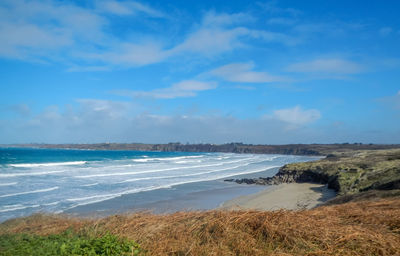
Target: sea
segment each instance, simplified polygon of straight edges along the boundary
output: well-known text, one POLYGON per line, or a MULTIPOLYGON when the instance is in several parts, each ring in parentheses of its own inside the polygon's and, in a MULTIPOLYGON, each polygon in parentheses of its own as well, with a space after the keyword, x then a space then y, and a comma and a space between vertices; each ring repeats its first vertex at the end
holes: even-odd
POLYGON ((88 150, 60 149, 10 148, 0 148, 0 222, 13 218, 27 216, 36 213, 64 213, 81 216, 99 216, 136 211, 151 211, 157 213, 164 213, 182 210, 204 210, 216 208, 224 202, 238 196, 254 193, 266 188, 266 186, 246 185, 223 181, 229 178, 256 177, 272 177, 282 165, 289 163, 315 160, 319 157, 283 155, 260 154, 210 153, 163 152, 88 150))

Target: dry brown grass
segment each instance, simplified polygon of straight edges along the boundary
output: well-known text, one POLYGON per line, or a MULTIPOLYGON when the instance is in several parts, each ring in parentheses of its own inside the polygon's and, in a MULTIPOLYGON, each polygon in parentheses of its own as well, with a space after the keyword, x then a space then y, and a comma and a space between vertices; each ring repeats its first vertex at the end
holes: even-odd
POLYGON ((364 201, 324 207, 303 211, 275 211, 271 212, 249 211, 219 211, 197 212, 181 212, 169 215, 155 215, 143 213, 121 216, 114 216, 95 220, 70 218, 61 216, 50 216, 38 215, 6 222, 0 225, 0 233, 31 233, 40 234, 59 233, 71 227, 78 231, 101 235, 108 231, 114 234, 132 239, 140 243, 149 255, 400 255, 400 198, 375 201, 364 201))

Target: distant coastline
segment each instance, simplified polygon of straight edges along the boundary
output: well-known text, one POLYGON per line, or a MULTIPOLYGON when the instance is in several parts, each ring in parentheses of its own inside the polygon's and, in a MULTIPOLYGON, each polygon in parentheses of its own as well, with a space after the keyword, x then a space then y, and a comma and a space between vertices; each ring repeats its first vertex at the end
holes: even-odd
POLYGON ((0 147, 29 148, 54 149, 75 149, 98 150, 124 150, 147 151, 174 152, 210 152, 233 153, 271 154, 298 155, 306 155, 325 156, 333 152, 343 151, 366 150, 395 149, 400 148, 400 144, 364 144, 360 143, 324 144, 298 144, 276 145, 260 145, 237 143, 215 144, 183 144, 179 143, 157 144, 129 143, 107 143, 85 144, 33 144, 2 144, 0 147))

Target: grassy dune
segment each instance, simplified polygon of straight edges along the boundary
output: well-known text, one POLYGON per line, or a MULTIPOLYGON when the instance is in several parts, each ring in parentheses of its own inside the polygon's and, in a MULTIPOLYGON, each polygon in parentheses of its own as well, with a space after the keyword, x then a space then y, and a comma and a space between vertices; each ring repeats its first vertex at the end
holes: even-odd
MULTIPOLYGON (((142 254, 149 255, 400 255, 400 197, 370 201, 362 201, 330 206, 326 206, 304 211, 275 211, 271 212, 249 211, 219 211, 197 212, 181 212, 169 215, 156 215, 141 213, 123 216, 113 216, 101 219, 81 219, 58 216, 36 215, 30 217, 10 220, 0 225, 0 233, 2 237, 6 234, 33 234, 43 236, 47 236, 51 234, 61 234, 67 230, 72 230, 77 233, 97 237, 110 233, 118 237, 138 242, 142 249, 142 254)), ((6 248, 0 248, 0 253, 6 248)))

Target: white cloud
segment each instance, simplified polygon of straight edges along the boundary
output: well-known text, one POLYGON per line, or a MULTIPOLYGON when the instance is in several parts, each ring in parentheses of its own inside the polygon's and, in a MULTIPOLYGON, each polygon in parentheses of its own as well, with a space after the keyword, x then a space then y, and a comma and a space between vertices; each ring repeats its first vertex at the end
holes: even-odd
POLYGON ((95 114, 93 113, 99 114, 100 112, 102 116, 106 116, 109 118, 117 118, 125 115, 128 110, 132 107, 132 103, 119 101, 102 100, 96 99, 78 99, 77 102, 80 103, 82 109, 82 113, 90 113, 95 114))
POLYGON ((217 84, 213 82, 205 82, 193 80, 185 80, 174 84, 170 87, 166 88, 151 90, 153 91, 124 91, 114 92, 117 94, 126 96, 139 97, 151 98, 160 99, 170 99, 182 97, 192 97, 196 96, 198 92, 215 89, 217 86, 217 84))
POLYGON ((299 106, 294 106, 296 107, 291 108, 275 110, 273 113, 273 117, 277 119, 292 125, 299 126, 305 125, 309 123, 311 123, 319 119, 320 119, 321 115, 319 111, 315 109, 303 109, 299 106))
POLYGON ((247 46, 249 40, 259 39, 265 42, 276 42, 291 45, 298 43, 296 39, 285 34, 271 31, 250 29, 243 26, 227 26, 230 25, 244 24, 243 23, 252 21, 255 19, 248 14, 240 13, 229 14, 223 13, 208 12, 206 13, 200 26, 193 32, 187 35, 185 40, 168 51, 171 54, 178 54, 184 52, 192 52, 202 54, 206 56, 210 56, 247 46))
POLYGON ((255 65, 251 62, 249 63, 234 63, 223 66, 218 68, 211 71, 210 74, 217 76, 227 81, 233 82, 254 83, 265 83, 274 82, 287 81, 287 79, 282 77, 276 76, 271 75, 265 72, 260 72, 252 71, 255 65))
POLYGON ((70 2, 43 1, 5 0, 0 3, 0 56, 35 61, 48 61, 63 62, 70 66, 69 71, 85 71, 84 66, 88 66, 87 71, 103 69, 89 67, 140 66, 161 62, 171 57, 175 57, 190 53, 205 57, 210 57, 243 47, 248 46, 249 40, 261 40, 267 42, 278 42, 286 44, 292 40, 283 34, 279 33, 249 29, 238 25, 255 20, 251 15, 244 13, 226 13, 206 12, 198 26, 194 25, 192 32, 185 35, 180 43, 170 44, 167 48, 168 38, 164 40, 154 33, 137 36, 138 31, 132 31, 122 37, 109 31, 113 24, 113 20, 109 14, 122 16, 143 14, 152 17, 164 17, 163 13, 147 5, 132 1, 95 1, 94 7, 80 7, 70 2))
POLYGON ((99 62, 110 64, 133 65, 144 65, 162 61, 165 57, 160 46, 152 41, 146 42, 128 42, 110 34, 106 29, 110 25, 111 21, 108 17, 104 16, 104 12, 118 14, 135 14, 139 12, 154 17, 163 17, 162 13, 146 5, 135 2, 97 1, 97 9, 83 8, 66 2, 42 1, 5 0, 0 5, 0 56, 30 60, 47 60, 60 61, 70 64, 72 67, 85 64, 92 66, 100 66, 99 62))
POLYGON ((142 21, 138 20, 139 25, 147 26, 146 18, 159 17, 167 17, 161 12, 148 5, 133 1, 117 1, 113 0, 95 1, 93 6, 81 7, 70 2, 50 0, 45 1, 5 0, 0 3, 0 57, 14 58, 32 61, 51 61, 64 63, 71 67, 67 71, 85 71, 84 66, 88 66, 87 71, 100 70, 105 66, 109 69, 115 66, 141 66, 161 62, 172 57, 178 57, 189 54, 196 54, 201 57, 211 57, 240 48, 248 47, 256 40, 281 43, 288 45, 298 43, 291 37, 282 33, 263 30, 256 30, 243 26, 256 19, 248 13, 218 13, 214 11, 206 12, 199 23, 192 26, 191 32, 184 34, 181 41, 172 43, 169 38, 165 38, 154 32, 143 34, 143 29, 131 30, 126 34, 110 32, 115 22, 111 15, 127 16, 135 16, 142 15, 142 21))
POLYGON ((355 62, 342 59, 317 59, 312 61, 306 62, 302 62, 293 64, 287 67, 287 71, 292 72, 317 73, 334 74, 355 74, 364 71, 364 67, 361 65, 355 62))
POLYGON ((222 27, 202 27, 190 34, 189 34, 185 40, 167 52, 172 55, 188 52, 198 53, 204 56, 212 56, 239 48, 247 47, 249 39, 250 40, 258 39, 265 42, 275 42, 282 43, 286 45, 293 45, 298 43, 298 40, 284 34, 280 33, 258 30, 252 30, 245 27, 224 28, 222 27))
POLYGON ((107 22, 103 18, 93 13, 86 9, 62 3, 54 3, 50 1, 40 2, 39 1, 5 0, 0 3, 0 55, 11 58, 30 59, 59 59, 65 52, 64 51, 80 46, 82 47, 95 41, 97 45, 105 37, 100 28, 107 22))

